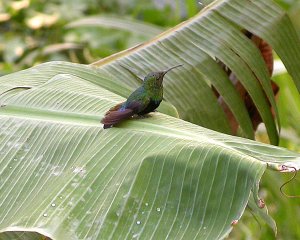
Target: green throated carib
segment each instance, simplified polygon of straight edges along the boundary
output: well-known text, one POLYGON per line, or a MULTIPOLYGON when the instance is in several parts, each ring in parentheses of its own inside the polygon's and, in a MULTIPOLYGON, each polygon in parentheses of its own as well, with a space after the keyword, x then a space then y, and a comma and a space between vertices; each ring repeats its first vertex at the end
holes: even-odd
POLYGON ((109 128, 118 123, 136 114, 139 115, 143 115, 154 111, 160 104, 163 99, 163 79, 166 73, 175 68, 182 66, 183 65, 177 65, 167 69, 167 70, 149 73, 144 79, 142 85, 133 92, 131 94, 126 101, 116 105, 107 111, 104 118, 100 121, 104 124, 103 129, 109 128))

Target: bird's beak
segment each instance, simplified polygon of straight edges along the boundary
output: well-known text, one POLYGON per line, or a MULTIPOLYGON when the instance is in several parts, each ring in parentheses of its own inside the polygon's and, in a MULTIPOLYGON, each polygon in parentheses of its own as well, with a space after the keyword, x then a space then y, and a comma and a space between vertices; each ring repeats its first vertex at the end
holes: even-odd
POLYGON ((178 65, 171 67, 164 71, 163 70, 163 75, 164 75, 171 70, 175 68, 183 66, 183 64, 179 64, 181 65, 178 65))

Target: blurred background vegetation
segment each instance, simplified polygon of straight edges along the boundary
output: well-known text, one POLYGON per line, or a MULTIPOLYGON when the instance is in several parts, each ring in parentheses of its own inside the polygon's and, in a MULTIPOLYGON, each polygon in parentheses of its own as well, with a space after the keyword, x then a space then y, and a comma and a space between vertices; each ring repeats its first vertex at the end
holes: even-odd
MULTIPOLYGON (((213 0, 204 0, 200 1, 192 0, 107 0, 23 0, 19 1, 1 0, 0 5, 0 76, 30 67, 34 65, 48 61, 59 60, 88 64, 107 56, 138 44, 150 39, 165 30, 191 17, 213 0)), ((280 193, 279 188, 284 181, 290 178, 290 174, 279 176, 269 171, 264 177, 261 184, 261 197, 265 199, 270 213, 275 219, 278 225, 278 234, 277 239, 300 239, 300 230, 298 226, 300 221, 300 199, 288 199, 280 193)), ((280 145, 296 151, 300 151, 300 99, 299 94, 288 75, 283 71, 278 71, 274 79, 280 87, 280 92, 278 103, 282 126, 280 145)), ((270 229, 264 225, 260 226, 248 210, 242 220, 230 236, 229 239, 275 239, 274 235, 270 229)), ((289 14, 300 36, 300 0, 276 0, 289 14)), ((300 195, 299 183, 300 177, 298 177, 285 188, 285 192, 294 195, 300 195)), ((262 141, 267 137, 263 129, 258 132, 258 139, 262 141)))

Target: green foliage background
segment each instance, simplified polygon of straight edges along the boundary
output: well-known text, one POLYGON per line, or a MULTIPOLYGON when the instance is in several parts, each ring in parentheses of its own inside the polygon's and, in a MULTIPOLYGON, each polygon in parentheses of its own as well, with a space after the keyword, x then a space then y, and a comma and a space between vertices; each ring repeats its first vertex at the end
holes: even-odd
MULTIPOLYGON (((0 1, 0 75, 8 74, 46 61, 61 60, 88 64, 107 56, 140 43, 152 37, 148 32, 134 31, 134 24, 131 30, 130 20, 144 25, 153 29, 153 33, 162 31, 187 19, 195 14, 211 0, 203 0, 201 4, 193 0, 179 0, 175 1, 161 0, 143 1, 131 0, 126 1, 116 0, 57 0, 53 1, 39 0, 29 0, 13 1, 0 1), (73 26, 69 24, 90 16, 101 16, 103 21, 97 22, 97 26, 89 26, 78 24, 73 26), (117 29, 104 23, 104 19, 108 19, 116 24, 129 21, 129 24, 121 29, 117 29)), ((291 176, 279 176, 268 172, 264 177, 262 182, 261 195, 265 200, 269 207, 270 214, 274 217, 279 227, 277 239, 300 239, 300 231, 298 227, 300 220, 300 201, 296 199, 289 199, 283 196, 279 190, 280 185, 291 176)), ((299 125, 300 117, 300 97, 287 75, 283 73, 273 78, 279 84, 281 91, 278 102, 282 125, 282 132, 280 145, 300 152, 300 129, 299 125)), ((273 231, 264 225, 260 226, 248 211, 230 236, 231 239, 274 239, 273 231)), ((298 32, 300 33, 300 2, 296 0, 276 0, 280 5, 287 10, 298 32)), ((285 188, 285 192, 295 195, 300 195, 300 190, 296 188, 300 180, 298 176, 295 181, 285 188)), ((266 135, 262 129, 257 136, 263 141, 266 135)))

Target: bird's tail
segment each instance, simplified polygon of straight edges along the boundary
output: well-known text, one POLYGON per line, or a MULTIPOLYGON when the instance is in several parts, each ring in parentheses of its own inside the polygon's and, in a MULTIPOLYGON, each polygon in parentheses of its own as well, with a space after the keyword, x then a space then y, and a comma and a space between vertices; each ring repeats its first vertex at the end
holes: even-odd
POLYGON ((120 110, 120 109, 113 111, 111 108, 105 115, 105 116, 101 121, 104 125, 103 127, 104 129, 109 128, 123 120, 128 118, 134 115, 133 111, 132 109, 128 109, 120 110))

